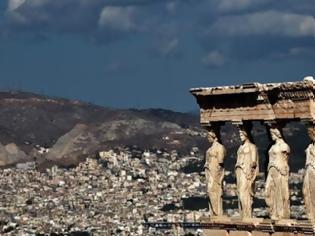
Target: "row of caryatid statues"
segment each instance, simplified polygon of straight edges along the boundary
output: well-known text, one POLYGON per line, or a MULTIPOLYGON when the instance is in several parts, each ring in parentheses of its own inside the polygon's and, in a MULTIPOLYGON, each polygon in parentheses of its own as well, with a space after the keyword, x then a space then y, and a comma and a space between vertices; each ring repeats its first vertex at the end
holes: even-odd
MULTIPOLYGON (((264 194, 266 203, 268 207, 271 219, 276 220, 285 219, 289 219, 290 215, 289 170, 288 159, 290 151, 288 144, 284 141, 281 129, 276 126, 270 126, 269 131, 273 144, 269 150, 269 154, 268 173, 266 181, 264 194)), ((237 161, 235 167, 236 180, 240 214, 242 218, 252 218, 252 206, 254 194, 254 186, 256 177, 259 172, 259 159, 256 145, 252 142, 251 135, 251 124, 238 126, 240 138, 242 143, 237 152, 237 161)), ((224 176, 224 159, 226 155, 226 151, 220 140, 220 132, 218 127, 212 127, 208 133, 208 140, 213 143, 206 153, 205 171, 207 183, 207 190, 209 198, 209 207, 213 216, 218 216, 223 215, 223 206, 222 202, 223 188, 222 184, 224 176)), ((305 206, 308 218, 315 221, 315 126, 308 128, 308 132, 311 142, 306 150, 306 163, 303 189, 305 206)))

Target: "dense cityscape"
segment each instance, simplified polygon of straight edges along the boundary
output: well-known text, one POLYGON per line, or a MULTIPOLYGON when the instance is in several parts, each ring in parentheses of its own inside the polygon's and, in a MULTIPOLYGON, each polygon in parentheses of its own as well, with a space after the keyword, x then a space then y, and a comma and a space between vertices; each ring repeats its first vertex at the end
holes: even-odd
MULTIPOLYGON (((185 235, 203 235, 200 230, 183 231, 183 229, 163 230, 145 227, 144 222, 194 222, 205 216, 209 216, 204 173, 191 171, 196 163, 203 161, 203 155, 199 153, 198 148, 193 148, 189 156, 179 156, 176 151, 144 151, 135 147, 130 148, 110 150, 105 152, 100 152, 98 159, 88 159, 74 168, 63 169, 55 166, 42 172, 37 171, 35 163, 18 164, 15 168, 0 169, 0 189, 1 209, 0 216, 1 232, 10 235, 133 235, 185 235)), ((305 217, 303 202, 301 194, 301 186, 303 171, 292 173, 290 177, 292 218, 301 218, 305 217)), ((224 183, 224 210, 226 215, 233 217, 238 217, 237 198, 235 180, 232 172, 226 171, 224 183)), ((256 183, 256 194, 254 202, 254 215, 258 217, 267 217, 268 215, 263 199, 264 180, 262 172, 256 183)))

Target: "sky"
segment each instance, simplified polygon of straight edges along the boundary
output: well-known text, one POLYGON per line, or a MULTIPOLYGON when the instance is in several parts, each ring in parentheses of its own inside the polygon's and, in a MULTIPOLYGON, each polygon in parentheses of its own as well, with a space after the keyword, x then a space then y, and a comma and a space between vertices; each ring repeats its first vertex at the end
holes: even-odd
POLYGON ((195 99, 189 92, 189 88, 240 84, 252 82, 277 82, 302 80, 305 76, 314 75, 315 63, 315 5, 313 0, 284 0, 280 1, 262 0, 0 0, 0 90, 22 90, 49 95, 81 100, 108 107, 123 108, 164 108, 179 111, 190 111, 199 109, 195 99))

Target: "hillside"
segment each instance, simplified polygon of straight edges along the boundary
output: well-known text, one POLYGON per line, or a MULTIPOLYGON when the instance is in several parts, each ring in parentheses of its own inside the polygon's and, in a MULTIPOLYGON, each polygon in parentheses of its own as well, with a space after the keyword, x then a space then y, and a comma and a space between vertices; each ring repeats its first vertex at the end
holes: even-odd
POLYGON ((123 127, 124 122, 133 121, 135 126, 147 125, 149 129, 159 129, 158 124, 166 127, 178 129, 198 126, 198 118, 192 115, 168 111, 160 109, 138 110, 132 109, 128 110, 110 109, 82 102, 42 96, 30 93, 20 92, 0 92, 0 142, 4 144, 11 142, 21 145, 28 143, 37 144, 48 147, 55 143, 59 137, 72 129, 78 123, 91 124, 102 124, 110 122, 114 125, 123 127))
MULTIPOLYGON (((181 155, 189 154, 193 146, 197 146, 200 150, 199 154, 200 160, 199 166, 202 167, 202 156, 209 144, 203 136, 205 132, 200 128, 198 115, 191 113, 182 113, 161 109, 148 109, 144 110, 130 109, 112 109, 78 101, 44 96, 23 92, 0 92, 0 141, 2 145, 14 143, 28 155, 32 157, 35 145, 50 148, 56 144, 60 151, 54 153, 65 153, 61 148, 63 142, 69 142, 68 146, 73 149, 71 153, 90 150, 87 138, 93 136, 95 151, 105 150, 116 147, 136 146, 141 150, 149 149, 154 150, 158 149, 175 150, 181 155), (75 132, 79 141, 72 142, 71 136, 67 135, 78 124, 86 124, 86 134, 82 134, 80 130, 75 132), (58 139, 65 134, 66 136, 57 144, 58 139)), ((299 123, 292 123, 287 126, 284 133, 291 149, 290 163, 293 169, 298 169, 303 167, 305 160, 304 153, 308 140, 305 127, 299 123)), ((233 126, 227 124, 222 131, 222 140, 228 151, 226 162, 227 169, 233 169, 237 147, 240 145, 237 129, 233 126)), ((258 146, 261 158, 261 169, 266 165, 266 155, 270 142, 267 137, 264 126, 256 123, 252 134, 258 146)))
POLYGON ((160 109, 154 109, 140 110, 132 109, 126 110, 106 108, 83 102, 43 96, 35 94, 22 92, 0 92, 0 140, 1 144, 5 145, 9 143, 14 143, 19 146, 22 150, 28 154, 32 152, 34 146, 51 147, 56 143, 59 138, 72 130, 79 123, 87 125, 89 130, 95 137, 99 143, 99 149, 104 149, 117 146, 137 145, 140 149, 157 148, 175 149, 188 154, 192 146, 200 146, 200 142, 205 144, 204 140, 200 137, 193 137, 191 134, 193 130, 199 130, 198 117, 193 115, 181 113, 160 109))

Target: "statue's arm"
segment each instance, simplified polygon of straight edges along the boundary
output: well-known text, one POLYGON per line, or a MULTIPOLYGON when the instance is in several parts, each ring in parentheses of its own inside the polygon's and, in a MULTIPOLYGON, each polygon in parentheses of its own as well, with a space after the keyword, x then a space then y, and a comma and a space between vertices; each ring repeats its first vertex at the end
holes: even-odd
POLYGON ((209 159, 209 155, 208 151, 209 153, 209 149, 208 149, 205 154, 205 162, 204 167, 207 168, 208 168, 209 159))
POLYGON ((308 146, 305 150, 306 162, 306 164, 309 157, 309 151, 310 145, 308 145, 308 146))
POLYGON ((217 157, 219 165, 223 167, 224 159, 226 154, 226 150, 225 150, 224 146, 220 146, 220 148, 218 148, 217 157))
POLYGON ((312 149, 311 145, 312 144, 308 145, 307 149, 305 150, 306 158, 306 165, 309 164, 309 159, 310 161, 312 157, 310 156, 312 155, 311 152, 311 147, 312 149))
POLYGON ((259 159, 258 155, 258 151, 256 146, 254 145, 251 146, 251 150, 252 156, 251 154, 252 159, 251 164, 251 168, 256 169, 256 168, 258 165, 258 157, 259 159))
POLYGON ((288 144, 286 143, 284 143, 282 147, 282 153, 284 153, 288 159, 290 152, 290 148, 288 144))

